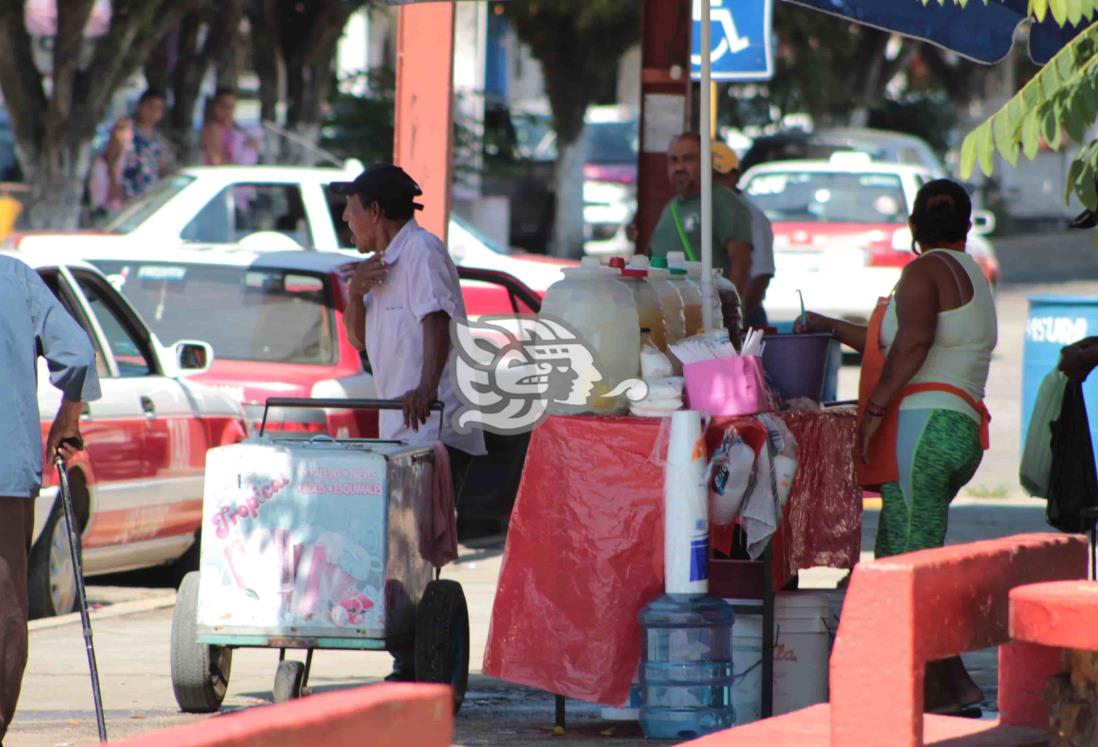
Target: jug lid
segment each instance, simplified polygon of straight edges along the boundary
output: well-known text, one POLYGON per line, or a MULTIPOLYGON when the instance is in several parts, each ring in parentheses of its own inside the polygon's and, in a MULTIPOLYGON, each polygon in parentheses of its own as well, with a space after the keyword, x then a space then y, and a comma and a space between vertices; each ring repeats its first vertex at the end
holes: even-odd
POLYGON ((667 258, 668 266, 673 269, 677 267, 687 267, 685 253, 681 251, 672 251, 667 253, 667 258))
POLYGON ((668 269, 668 261, 666 257, 652 257, 650 261, 650 267, 658 269, 668 269))
POLYGON ((647 270, 650 266, 649 257, 642 254, 635 254, 629 258, 627 265, 628 267, 647 270))
POLYGON ((687 276, 688 272, 686 268, 680 267, 670 267, 670 275, 674 277, 680 277, 687 276))
POLYGON ((627 266, 624 258, 620 257, 612 257, 609 261, 609 266, 613 269, 618 270, 621 278, 643 278, 647 276, 647 270, 634 267, 627 266))

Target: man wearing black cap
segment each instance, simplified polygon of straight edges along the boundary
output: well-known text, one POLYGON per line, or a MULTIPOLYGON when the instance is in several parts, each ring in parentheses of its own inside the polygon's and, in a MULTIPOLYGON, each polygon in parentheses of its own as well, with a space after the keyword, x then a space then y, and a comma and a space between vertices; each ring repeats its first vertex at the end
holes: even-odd
MULTIPOLYGON (((358 265, 349 283, 349 304, 344 316, 351 344, 368 354, 380 398, 403 400, 403 411, 381 411, 380 436, 384 439, 402 440, 414 445, 430 445, 437 439, 439 414, 430 412, 430 403, 440 399, 444 406, 442 437, 450 457, 455 501, 459 501, 461 490, 472 457, 485 453, 483 435, 478 429, 464 434, 453 430, 450 415, 458 410, 459 402, 451 375, 450 320, 466 316, 457 271, 442 240, 419 226, 412 215, 423 207, 413 200, 423 192, 405 171, 391 163, 371 166, 353 181, 332 183, 331 190, 347 197, 343 215, 360 253, 373 255, 358 265)), ((411 656, 396 653, 392 679, 413 679, 411 656)))

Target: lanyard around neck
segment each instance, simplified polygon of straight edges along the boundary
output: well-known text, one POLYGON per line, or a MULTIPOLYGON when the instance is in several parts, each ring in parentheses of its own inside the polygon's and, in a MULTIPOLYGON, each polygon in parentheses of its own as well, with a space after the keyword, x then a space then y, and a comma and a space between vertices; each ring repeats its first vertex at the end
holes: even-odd
POLYGON ((696 261, 696 256, 692 245, 685 230, 679 215, 677 199, 673 199, 671 205, 671 210, 674 222, 681 242, 683 246, 688 260, 691 261, 696 261))

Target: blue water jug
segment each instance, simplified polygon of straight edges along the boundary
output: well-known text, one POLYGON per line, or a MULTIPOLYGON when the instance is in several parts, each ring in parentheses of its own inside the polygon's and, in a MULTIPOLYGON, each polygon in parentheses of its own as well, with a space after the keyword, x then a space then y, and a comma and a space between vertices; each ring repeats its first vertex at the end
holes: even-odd
POLYGON ((705 595, 676 595, 662 595, 646 606, 638 615, 642 631, 642 658, 640 672, 642 699, 640 722, 646 737, 665 739, 687 739, 732 727, 735 723, 732 693, 734 678, 732 651, 733 609, 723 600, 705 595))

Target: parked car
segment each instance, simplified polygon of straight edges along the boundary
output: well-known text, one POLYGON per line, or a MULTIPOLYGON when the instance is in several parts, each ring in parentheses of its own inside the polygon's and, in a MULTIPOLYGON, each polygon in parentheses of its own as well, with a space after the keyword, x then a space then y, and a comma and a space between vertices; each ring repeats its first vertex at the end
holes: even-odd
POLYGON ((839 152, 857 152, 866 154, 874 161, 923 167, 936 178, 948 176, 943 163, 926 142, 919 137, 906 133, 868 128, 845 127, 841 128, 825 128, 813 131, 790 130, 756 138, 742 159, 741 166, 745 171, 757 165, 777 161, 800 160, 825 160, 839 152))
MULTIPOLYGON (((839 152, 828 160, 775 162, 751 168, 741 181, 745 193, 763 209, 773 224, 776 272, 766 296, 765 307, 772 321, 790 321, 800 312, 798 290, 802 292, 808 309, 855 322, 865 322, 878 297, 889 295, 905 266, 916 257, 911 251, 911 235, 907 222, 918 189, 935 175, 921 167, 874 162, 863 154, 839 152)), ((999 265, 992 246, 985 235, 994 224, 994 217, 984 211, 974 211, 972 231, 968 239, 968 250, 994 288, 999 278, 999 265)))
MULTIPOLYGON (((86 404, 80 426, 86 447, 69 463, 70 479, 82 536, 84 572, 89 576, 175 563, 184 571, 197 560, 193 549, 200 524, 206 449, 242 440, 247 430, 239 403, 194 381, 212 363, 211 347, 186 335, 166 339, 179 340, 166 347, 111 284, 90 264, 45 251, 32 254, 8 253, 32 266, 90 337, 96 352, 103 398, 86 404)), ((29 565, 29 606, 33 618, 69 612, 74 608, 76 592, 62 508, 57 496, 56 476, 45 459, 42 490, 35 504, 34 542, 29 565)), ((44 362, 40 364, 38 393, 43 442, 60 403, 61 393, 50 385, 44 362)))
MULTIPOLYGON (((194 378, 241 402, 252 430, 258 429, 267 397, 376 398, 371 363, 348 343, 343 314, 347 302, 345 285, 357 263, 344 253, 284 251, 262 253, 223 247, 173 249, 154 254, 125 246, 115 249, 81 250, 81 255, 98 267, 162 337, 197 336, 209 341, 215 353, 213 365, 194 378)), ((509 516, 524 458, 526 438, 486 435, 489 454, 476 460, 458 511, 465 522, 472 518, 499 521, 509 516)), ((540 295, 511 276, 492 270, 458 267, 464 298, 474 317, 483 314, 533 314, 540 308, 540 295)), ((340 438, 377 438, 377 412, 301 409, 270 409, 265 430, 273 435, 309 437, 324 433, 340 438)))
MULTIPOLYGON (((304 249, 327 251, 354 250, 341 216, 346 199, 329 192, 328 183, 357 176, 356 166, 349 165, 348 170, 321 167, 227 166, 185 168, 164 179, 95 232, 27 232, 12 234, 7 244, 30 251, 42 247, 98 250, 129 247, 147 256, 154 246, 158 252, 184 245, 232 244, 265 251, 304 249)), ((448 244, 456 264, 507 272, 538 292, 562 277, 561 268, 571 263, 540 256, 514 255, 487 240, 460 219, 452 217, 448 244)))

